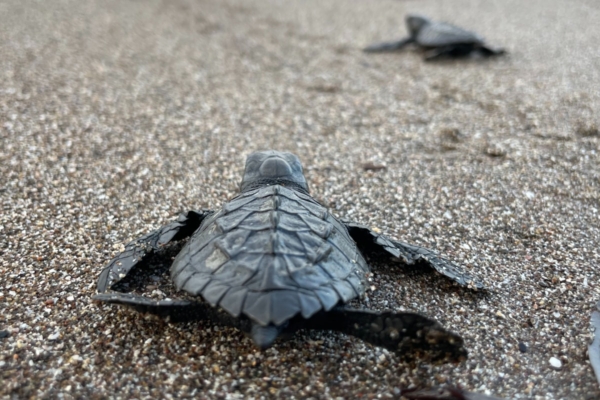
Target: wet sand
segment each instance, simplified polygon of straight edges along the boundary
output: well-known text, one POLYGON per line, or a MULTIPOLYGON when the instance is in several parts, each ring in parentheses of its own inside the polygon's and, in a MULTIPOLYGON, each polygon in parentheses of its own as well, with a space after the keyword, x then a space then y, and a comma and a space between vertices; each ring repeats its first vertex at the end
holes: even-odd
POLYGON ((600 7, 593 1, 474 2, 470 1, 201 1, 3 2, 0 6, 0 306, 0 329, 10 336, 0 339, 0 395, 4 398, 393 398, 407 387, 452 384, 473 391, 517 399, 600 399, 600 390, 587 358, 590 313, 599 299, 599 191, 600 105, 600 7), (204 322, 173 325, 129 311, 92 303, 98 272, 127 242, 170 221, 187 209, 216 208, 236 193, 246 154, 265 148, 293 151, 303 160, 312 194, 336 215, 368 224, 395 238, 435 249, 483 279, 491 290, 486 297, 461 290, 432 275, 408 273, 397 265, 375 265, 371 289, 360 303, 374 310, 408 310, 429 315, 464 337, 470 358, 461 364, 435 365, 411 362, 342 334, 303 332, 261 353, 240 332, 204 322), (506 48, 510 55, 496 59, 425 63, 415 51, 378 55, 360 52, 369 43, 404 37, 403 15, 415 11, 475 30, 495 46, 506 48), (362 169, 364 162, 387 166, 377 172, 362 169), (558 371, 549 364, 552 357, 561 361, 558 371))

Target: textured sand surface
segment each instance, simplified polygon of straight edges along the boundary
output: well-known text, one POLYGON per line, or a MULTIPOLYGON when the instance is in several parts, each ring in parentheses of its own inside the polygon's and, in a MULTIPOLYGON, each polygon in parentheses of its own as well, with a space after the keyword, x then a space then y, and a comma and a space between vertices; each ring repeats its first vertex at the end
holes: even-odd
POLYGON ((0 397, 5 398, 232 398, 288 397, 305 398, 391 398, 405 388, 450 383, 477 392, 518 399, 597 399, 600 391, 587 358, 589 315, 600 295, 599 248, 600 118, 593 110, 600 110, 600 7, 596 1, 539 0, 527 1, 263 1, 15 1, 0 2, 0 330, 9 334, 0 340, 0 397), (471 357, 458 366, 407 362, 388 352, 343 335, 303 332, 260 354, 241 333, 205 322, 174 325, 127 310, 95 305, 91 300, 100 269, 129 241, 168 222, 186 209, 215 208, 236 192, 246 154, 265 147, 295 152, 302 159, 313 195, 337 215, 373 226, 393 237, 436 249, 481 277, 492 290, 487 298, 466 292, 430 275, 408 274, 394 264, 375 266, 371 290, 361 302, 372 309, 404 309, 428 314, 464 337, 471 357), (415 11, 472 29, 510 52, 505 58, 426 63, 413 51, 383 55, 363 54, 361 48, 373 42, 404 36, 403 14, 415 11), (386 164, 387 170, 365 171, 362 163, 386 164), (552 356, 561 362, 558 370, 550 366, 552 356))

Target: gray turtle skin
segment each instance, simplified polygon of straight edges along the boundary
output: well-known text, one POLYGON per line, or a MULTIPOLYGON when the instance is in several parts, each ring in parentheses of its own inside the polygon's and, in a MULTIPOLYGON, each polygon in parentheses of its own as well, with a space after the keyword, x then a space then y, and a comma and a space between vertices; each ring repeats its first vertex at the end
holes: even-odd
POLYGON ((503 49, 494 49, 486 45, 483 38, 479 35, 475 33, 445 22, 433 21, 426 17, 413 14, 406 17, 406 21, 409 37, 395 42, 380 43, 371 45, 364 49, 365 52, 387 52, 399 50, 410 44, 414 44, 421 49, 425 51, 425 60, 429 61, 444 58, 462 57, 477 53, 486 57, 498 55, 506 53, 503 49))
POLYGON ((345 303, 364 294, 369 268, 361 252, 383 259, 398 259, 407 265, 430 267, 461 285, 474 289, 484 288, 480 282, 457 266, 427 249, 389 239, 359 224, 338 220, 310 196, 299 159, 291 153, 272 151, 253 152, 247 159, 240 194, 224 204, 219 211, 190 211, 180 216, 178 220, 132 242, 104 268, 98 279, 96 300, 130 307, 140 311, 167 317, 172 321, 209 320, 237 328, 249 334, 258 347, 267 349, 280 334, 306 329, 339 331, 405 355, 421 351, 436 359, 460 360, 466 357, 462 339, 433 320, 415 313, 393 312, 376 312, 348 308, 345 303), (136 294, 108 291, 137 267, 144 268, 144 257, 166 244, 189 237, 170 267, 170 276, 177 289, 198 297, 198 301, 180 300, 153 300, 136 294))

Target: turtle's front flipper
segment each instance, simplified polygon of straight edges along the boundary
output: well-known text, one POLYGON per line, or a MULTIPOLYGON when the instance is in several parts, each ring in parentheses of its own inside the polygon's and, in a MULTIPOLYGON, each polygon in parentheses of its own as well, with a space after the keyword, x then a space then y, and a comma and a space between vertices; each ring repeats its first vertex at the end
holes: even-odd
POLYGON ((339 307, 326 312, 320 313, 312 317, 304 323, 304 328, 319 330, 328 330, 341 332, 358 338, 376 346, 383 347, 402 355, 409 356, 417 355, 421 351, 434 360, 440 360, 459 361, 467 358, 467 352, 463 346, 463 339, 456 334, 446 330, 436 321, 415 313, 383 312, 376 312, 339 307))
POLYGON ((93 296, 93 299, 100 302, 125 306, 133 309, 139 312, 151 314, 166 318, 172 323, 204 320, 208 320, 219 323, 223 325, 237 328, 244 331, 249 331, 251 325, 248 320, 235 318, 218 308, 214 307, 207 303, 182 300, 155 300, 139 295, 128 293, 112 292, 114 293, 100 293, 93 296))
POLYGON ((362 225, 344 221, 349 233, 356 243, 361 251, 372 252, 383 251, 388 254, 399 259, 408 265, 414 265, 418 263, 422 263, 432 268, 441 274, 464 286, 475 289, 484 289, 483 283, 450 261, 437 255, 436 253, 429 249, 392 240, 362 225))
POLYGON ((137 265, 146 255, 162 246, 171 242, 183 239, 190 236, 193 232, 197 230, 204 218, 212 213, 212 211, 204 210, 198 211, 189 211, 180 215, 177 220, 163 227, 127 244, 124 251, 111 260, 101 273, 98 279, 97 286, 97 291, 101 293, 107 290, 116 283, 125 277, 133 267, 137 265))
POLYGON ((396 42, 389 42, 379 43, 373 44, 363 49, 364 52, 368 52, 372 53, 379 52, 388 52, 400 50, 410 43, 414 42, 414 40, 410 38, 406 38, 396 42))

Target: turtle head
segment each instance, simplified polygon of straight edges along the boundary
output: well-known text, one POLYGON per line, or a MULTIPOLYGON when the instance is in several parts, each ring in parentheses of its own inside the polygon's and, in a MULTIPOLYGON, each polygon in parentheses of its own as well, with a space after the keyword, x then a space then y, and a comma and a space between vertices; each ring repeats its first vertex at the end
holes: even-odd
POLYGON ((299 159, 296 155, 288 152, 282 152, 271 150, 266 151, 258 151, 251 154, 247 157, 244 175, 240 188, 242 192, 254 188, 266 185, 278 184, 295 187, 308 192, 308 187, 303 173, 303 169, 299 159))
POLYGON ((424 16, 417 14, 410 14, 406 16, 406 23, 410 36, 412 37, 416 36, 421 29, 432 21, 430 19, 424 16))

